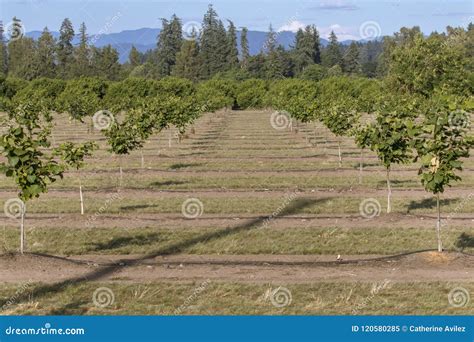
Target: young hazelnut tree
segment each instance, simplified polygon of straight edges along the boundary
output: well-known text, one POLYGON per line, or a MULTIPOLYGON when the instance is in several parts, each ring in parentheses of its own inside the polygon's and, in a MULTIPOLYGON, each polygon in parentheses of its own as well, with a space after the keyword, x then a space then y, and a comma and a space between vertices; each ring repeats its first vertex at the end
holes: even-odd
POLYGON ((324 80, 319 83, 320 94, 317 100, 316 106, 318 113, 317 115, 327 128, 337 137, 338 147, 338 155, 339 167, 342 167, 342 150, 341 145, 343 136, 348 136, 358 120, 359 114, 357 110, 358 106, 357 98, 358 96, 357 91, 358 89, 355 85, 357 81, 346 77, 336 77, 324 80))
MULTIPOLYGON (((55 157, 60 151, 55 148, 51 148, 50 135, 53 124, 50 109, 38 102, 27 102, 11 108, 5 121, 2 125, 7 128, 0 136, 0 143, 1 153, 7 161, 0 164, 0 170, 8 177, 13 179, 19 189, 18 198, 21 204, 20 213, 21 217, 20 230, 20 251, 23 255, 25 248, 25 231, 24 227, 26 207, 26 202, 39 196, 47 191, 50 184, 62 177, 70 164, 67 156, 65 162, 57 161, 55 157)), ((72 144, 62 147, 63 153, 76 146, 72 144)))
MULTIPOLYGON (((76 169, 77 171, 84 166, 84 159, 91 156, 93 151, 98 148, 96 142, 87 142, 83 144, 74 144, 71 142, 67 142, 60 145, 55 152, 55 154, 71 167, 76 169)), ((84 215, 84 200, 82 182, 80 174, 79 177, 79 191, 80 207, 81 215, 84 215)))
POLYGON ((381 103, 377 111, 375 122, 371 123, 359 131, 356 137, 356 140, 359 146, 367 147, 376 153, 386 170, 387 194, 387 213, 390 213, 392 209, 392 189, 390 175, 391 168, 393 164, 408 163, 413 157, 413 142, 419 132, 416 122, 415 106, 415 101, 407 97, 388 95, 381 103))
POLYGON ((442 253, 443 247, 441 233, 441 219, 440 194, 444 193, 446 186, 451 186, 451 182, 461 180, 460 176, 456 174, 456 171, 461 171, 463 164, 462 158, 468 158, 470 153, 470 148, 474 146, 474 137, 469 133, 470 114, 463 109, 474 110, 474 102, 466 102, 462 105, 457 101, 443 97, 434 96, 435 98, 429 100, 424 112, 424 119, 422 127, 422 133, 416 141, 417 159, 421 160, 421 166, 419 170, 421 181, 426 191, 433 193, 436 197, 437 211, 436 231, 437 233, 438 251, 442 253))

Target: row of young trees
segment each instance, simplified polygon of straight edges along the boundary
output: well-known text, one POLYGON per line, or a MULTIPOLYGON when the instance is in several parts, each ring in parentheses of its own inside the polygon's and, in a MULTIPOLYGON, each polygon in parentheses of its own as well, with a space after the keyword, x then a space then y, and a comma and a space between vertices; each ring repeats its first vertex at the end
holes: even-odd
MULTIPOLYGON (((188 80, 171 78, 158 81, 135 80, 109 85, 103 80, 91 78, 82 78, 68 82, 52 79, 40 79, 32 81, 3 103, 7 115, 1 118, 5 130, 0 136, 0 150, 5 161, 0 164, 0 170, 8 177, 12 178, 18 187, 19 193, 21 221, 21 254, 25 245, 24 222, 26 202, 48 191, 48 186, 63 176, 64 172, 70 168, 78 170, 84 166, 84 160, 92 155, 98 145, 93 141, 75 143, 68 141, 58 146, 53 146, 51 135, 54 124, 54 112, 67 112, 73 120, 81 121, 92 120, 94 128, 103 131, 111 154, 122 156, 142 147, 151 135, 171 126, 177 127, 181 132, 200 115, 206 106, 197 101, 195 85, 188 80), (110 108, 114 112, 102 108, 110 108)), ((81 213, 84 213, 82 189, 80 184, 81 213)))
POLYGON ((425 38, 417 31, 407 31, 405 37, 394 46, 390 56, 388 75, 384 81, 349 78, 334 78, 315 83, 303 83, 291 81, 282 84, 276 95, 275 107, 288 112, 295 118, 305 122, 319 120, 336 136, 351 136, 360 148, 369 148, 375 152, 386 170, 387 186, 387 213, 391 211, 391 198, 392 194, 390 172, 393 165, 419 161, 419 173, 421 182, 425 189, 436 196, 438 251, 443 251, 440 229, 440 196, 451 183, 461 179, 457 172, 462 170, 463 158, 469 157, 470 148, 474 145, 474 137, 470 135, 469 126, 474 108, 473 67, 472 51, 463 49, 468 38, 464 31, 453 32, 447 39, 436 36, 425 38))

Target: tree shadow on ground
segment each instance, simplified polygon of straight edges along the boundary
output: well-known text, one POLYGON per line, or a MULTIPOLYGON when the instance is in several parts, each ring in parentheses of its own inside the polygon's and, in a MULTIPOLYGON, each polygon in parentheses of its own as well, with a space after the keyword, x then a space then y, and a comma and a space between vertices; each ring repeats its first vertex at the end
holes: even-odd
POLYGON ((466 249, 473 248, 474 248, 474 235, 469 234, 465 233, 462 233, 458 238, 455 244, 456 247, 462 251, 466 249))
POLYGON ((153 204, 142 204, 138 205, 121 206, 120 209, 120 210, 130 212, 128 211, 133 211, 141 209, 155 208, 159 207, 159 205, 153 204))
POLYGON ((109 241, 105 242, 100 242, 90 243, 87 249, 88 252, 92 251, 96 252, 116 249, 127 246, 143 246, 151 244, 161 239, 158 233, 149 233, 147 234, 142 234, 134 236, 126 236, 116 237, 109 241))
MULTIPOLYGON (((416 201, 415 200, 410 202, 407 209, 407 213, 409 213, 413 210, 422 209, 435 209, 437 205, 436 199, 434 198, 429 198, 425 199, 416 201)), ((441 199, 440 202, 441 207, 450 205, 456 203, 460 201, 459 199, 441 199)))
MULTIPOLYGON (((97 281, 110 276, 119 271, 124 267, 137 265, 147 260, 153 259, 159 256, 164 256, 181 253, 190 247, 198 244, 208 242, 241 232, 253 229, 258 229, 261 225, 274 216, 257 217, 246 223, 234 227, 224 228, 220 230, 204 233, 198 236, 160 248, 153 252, 143 256, 132 259, 125 259, 119 260, 114 264, 102 267, 78 277, 74 277, 54 284, 41 285, 37 287, 30 292, 19 295, 16 299, 16 304, 28 301, 32 296, 36 300, 49 295, 53 295, 62 291, 68 287, 90 281, 97 281)), ((282 205, 286 204, 277 216, 288 215, 300 212, 304 208, 325 203, 329 198, 294 200, 287 204, 283 198, 282 205)), ((70 307, 72 303, 63 307, 56 308, 58 312, 74 309, 70 307)), ((8 303, 8 298, 0 299, 0 308, 8 303)))
MULTIPOLYGON (((413 181, 411 180, 392 180, 394 179, 390 180, 392 186, 397 186, 408 185, 406 186, 413 184, 413 181)), ((386 188, 387 184, 387 182, 385 179, 377 182, 377 187, 382 188, 386 188)), ((382 171, 381 173, 383 173, 382 171)))
POLYGON ((169 181, 164 181, 152 182, 150 185, 150 186, 155 187, 167 186, 176 185, 180 185, 189 183, 188 181, 174 180, 167 180, 169 181))
POLYGON ((171 170, 178 170, 186 168, 195 167, 205 165, 202 163, 176 163, 169 166, 170 171, 171 170))

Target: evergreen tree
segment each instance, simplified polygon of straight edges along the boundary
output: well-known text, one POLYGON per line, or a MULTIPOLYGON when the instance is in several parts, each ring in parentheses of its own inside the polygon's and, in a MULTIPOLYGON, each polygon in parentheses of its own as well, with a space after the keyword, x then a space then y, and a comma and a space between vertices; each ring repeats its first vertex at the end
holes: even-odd
POLYGON ((129 54, 129 62, 132 67, 136 67, 140 65, 142 62, 142 54, 137 50, 135 46, 132 46, 131 50, 129 54))
POLYGON ((237 41, 236 30, 235 26, 233 22, 229 20, 229 26, 227 34, 228 49, 227 56, 227 64, 230 69, 233 69, 237 67, 239 63, 238 54, 237 41))
POLYGON ((276 47, 277 38, 276 33, 273 29, 272 25, 270 24, 269 28, 269 32, 267 34, 266 40, 264 44, 263 51, 267 53, 268 54, 270 54, 275 51, 276 47))
POLYGON ((353 41, 350 45, 345 54, 343 60, 344 66, 344 70, 346 73, 353 74, 359 74, 361 70, 360 67, 359 52, 359 48, 356 42, 353 41))
POLYGON ((74 50, 72 42, 75 33, 71 21, 67 18, 63 20, 60 29, 60 35, 57 46, 57 53, 58 65, 59 73, 63 78, 69 76, 69 70, 73 61, 73 54, 74 50))
POLYGON ((75 61, 73 68, 73 72, 72 73, 74 77, 87 76, 91 75, 90 54, 91 54, 88 42, 85 23, 82 23, 80 27, 80 41, 79 46, 75 49, 74 53, 75 61))
POLYGON ((248 29, 245 27, 243 27, 241 33, 241 49, 242 65, 245 69, 247 65, 250 55, 248 37, 248 29))
POLYGON ((115 80, 119 79, 120 75, 121 67, 119 63, 119 57, 118 53, 110 44, 102 48, 93 48, 92 65, 94 69, 94 75, 106 78, 110 80, 115 80))
POLYGON ((160 78, 171 75, 171 71, 176 63, 176 57, 181 48, 183 39, 182 34, 182 26, 179 19, 176 15, 172 15, 171 21, 162 18, 162 29, 160 33, 157 48, 157 72, 156 76, 160 78))
POLYGON ((360 50, 360 57, 361 71, 364 76, 372 78, 376 76, 377 69, 378 65, 378 59, 381 53, 382 49, 382 43, 377 41, 369 41, 364 44, 360 50))
POLYGON ((36 50, 36 45, 34 40, 30 38, 24 36, 14 40, 10 40, 8 44, 8 75, 12 77, 25 78, 23 79, 31 80, 37 76, 37 69, 35 64, 36 50))
POLYGON ((8 54, 7 50, 6 39, 4 33, 4 29, 2 21, 0 21, 0 76, 6 76, 8 71, 8 63, 7 65, 8 59, 8 54))
POLYGON ((295 43, 294 55, 295 57, 295 66, 298 73, 302 72, 306 67, 313 64, 317 64, 321 63, 320 40, 318 31, 314 25, 307 25, 304 31, 300 28, 296 34, 295 43))
POLYGON ((269 79, 280 79, 292 76, 293 63, 290 55, 281 45, 272 50, 267 56, 265 62, 265 77, 269 79))
POLYGON ((56 63, 55 44, 55 40, 49 31, 46 26, 37 42, 36 56, 35 60, 36 64, 37 77, 43 77, 54 78, 55 76, 56 63))
POLYGON ((342 67, 342 57, 341 50, 336 34, 332 30, 329 39, 329 43, 327 47, 324 52, 322 61, 324 66, 330 68, 336 65, 338 65, 342 67))
POLYGON ((209 78, 221 71, 225 71, 226 67, 228 46, 226 32, 223 23, 219 20, 216 12, 210 4, 208 10, 204 16, 200 40, 201 58, 202 63, 201 74, 203 78, 209 78))
POLYGON ((265 72, 265 68, 266 58, 265 56, 262 52, 254 56, 249 56, 248 59, 246 66, 246 69, 253 78, 264 78, 266 77, 265 72))
POLYGON ((192 39, 184 41, 182 45, 181 49, 176 58, 176 63, 173 69, 172 75, 174 76, 186 78, 196 82, 199 78, 201 67, 200 56, 199 51, 199 47, 197 43, 197 33, 193 30, 191 35, 192 39))

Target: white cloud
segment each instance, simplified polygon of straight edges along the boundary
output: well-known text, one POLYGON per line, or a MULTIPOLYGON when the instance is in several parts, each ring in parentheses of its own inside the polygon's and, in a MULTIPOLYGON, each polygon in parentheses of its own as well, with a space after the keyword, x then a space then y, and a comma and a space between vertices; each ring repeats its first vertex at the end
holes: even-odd
POLYGON ((279 28, 278 28, 277 32, 287 31, 296 32, 301 28, 303 29, 306 25, 303 23, 299 21, 295 20, 292 21, 287 23, 279 28))
POLYGON ((341 0, 323 0, 316 9, 329 10, 338 10, 351 11, 359 9, 360 8, 351 1, 341 0))
POLYGON ((333 30, 337 37, 339 42, 346 40, 359 40, 360 38, 358 33, 358 29, 357 29, 350 27, 342 26, 338 24, 334 24, 326 27, 317 27, 321 37, 327 39, 333 30))

